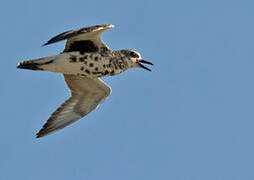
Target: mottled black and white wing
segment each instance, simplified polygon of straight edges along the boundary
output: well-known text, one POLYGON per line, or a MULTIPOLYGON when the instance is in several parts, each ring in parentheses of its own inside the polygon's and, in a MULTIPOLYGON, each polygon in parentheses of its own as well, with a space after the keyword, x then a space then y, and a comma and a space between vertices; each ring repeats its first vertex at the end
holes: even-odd
POLYGON ((100 50, 100 48, 108 48, 103 42, 101 39, 101 34, 108 29, 112 28, 115 26, 111 24, 105 24, 103 25, 97 25, 83 28, 76 30, 67 31, 60 34, 54 37, 44 44, 45 45, 51 44, 57 42, 68 39, 67 40, 64 51, 62 52, 71 52, 75 51, 86 52, 95 52, 100 50))
POLYGON ((104 82, 97 78, 93 79, 85 77, 82 77, 74 75, 64 75, 65 82, 66 82, 71 92, 71 97, 67 100, 55 111, 44 125, 42 129, 37 133, 37 138, 45 136, 58 130, 63 128, 76 121, 83 117, 95 109, 99 104, 103 102, 106 97, 111 93, 111 88, 104 83, 104 82))

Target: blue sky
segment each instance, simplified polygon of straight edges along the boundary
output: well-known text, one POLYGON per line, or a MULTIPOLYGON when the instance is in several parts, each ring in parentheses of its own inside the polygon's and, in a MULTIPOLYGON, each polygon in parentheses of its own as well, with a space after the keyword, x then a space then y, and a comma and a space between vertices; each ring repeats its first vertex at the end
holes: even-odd
POLYGON ((75 179, 99 180, 104 179, 138 180, 143 179, 149 180, 160 179, 191 180, 254 180, 254 130, 254 101, 253 68, 254 64, 253 37, 254 2, 245 0, 215 0, 211 1, 197 0, 166 1, 162 0, 96 1, 34 1, 30 0, 18 1, 11 0, 1 3, 0 19, 2 23, 1 30, 1 59, 0 93, 2 105, 1 111, 0 152, 0 179, 6 180, 21 179, 31 180, 60 179, 64 180, 75 179), (139 69, 133 69, 116 76, 103 79, 112 87, 112 94, 98 109, 74 124, 45 138, 36 139, 35 135, 55 109, 70 95, 60 74, 16 69, 17 63, 22 60, 57 54, 63 49, 64 42, 44 47, 40 46, 53 36, 67 30, 103 23, 115 24, 115 28, 103 34, 103 40, 113 49, 134 49, 141 53, 143 58, 154 63, 153 71, 149 72, 139 69))

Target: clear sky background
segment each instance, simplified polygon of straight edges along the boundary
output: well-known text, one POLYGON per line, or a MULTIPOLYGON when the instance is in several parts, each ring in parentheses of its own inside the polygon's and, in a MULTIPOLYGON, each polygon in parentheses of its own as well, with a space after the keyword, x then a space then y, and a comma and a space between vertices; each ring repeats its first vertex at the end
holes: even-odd
POLYGON ((254 51, 254 0, 176 0, 172 1, 160 0, 99 1, 91 0, 68 1, 10 0, 1 3, 0 11, 1 29, 0 93, 1 101, 0 160, 0 180, 35 180, 55 179, 68 180, 72 179, 79 180, 87 179, 92 180, 158 180, 254 180, 254 174, 254 51), (56 133, 37 140, 35 135, 56 108, 70 95, 61 74, 16 69, 18 61, 57 54, 63 49, 64 42, 44 47, 40 46, 50 38, 64 31, 91 25, 106 23, 115 24, 115 28, 104 33, 102 39, 113 49, 134 49, 141 53, 143 58, 154 63, 153 71, 149 72, 141 69, 132 69, 117 76, 105 78, 106 83, 112 87, 112 94, 98 109, 79 121, 56 133))

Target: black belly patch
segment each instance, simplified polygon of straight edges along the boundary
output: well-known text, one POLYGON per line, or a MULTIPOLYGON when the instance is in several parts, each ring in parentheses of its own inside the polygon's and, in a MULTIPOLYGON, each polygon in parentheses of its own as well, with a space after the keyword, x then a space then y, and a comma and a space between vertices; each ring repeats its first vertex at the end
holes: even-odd
POLYGON ((72 55, 70 57, 70 63, 74 63, 77 62, 77 57, 72 55))
POLYGON ((70 44, 69 48, 64 50, 63 52, 68 52, 79 51, 81 54, 93 52, 97 52, 99 49, 92 41, 88 40, 84 40, 80 41, 75 41, 70 44))

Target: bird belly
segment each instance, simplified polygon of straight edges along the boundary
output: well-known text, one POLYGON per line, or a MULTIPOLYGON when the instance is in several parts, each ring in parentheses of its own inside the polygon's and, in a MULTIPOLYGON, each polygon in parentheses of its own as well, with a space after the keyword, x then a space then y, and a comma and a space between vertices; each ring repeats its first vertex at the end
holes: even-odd
POLYGON ((107 57, 103 57, 98 53, 86 53, 82 54, 79 52, 69 52, 65 53, 62 53, 58 55, 54 56, 50 56, 42 58, 26 61, 25 61, 20 64, 20 68, 30 69, 35 70, 40 70, 45 71, 56 72, 66 74, 70 74, 90 77, 94 78, 98 77, 102 77, 115 75, 120 73, 124 70, 119 67, 116 63, 117 62, 112 61, 112 57, 108 56, 107 57))
POLYGON ((65 74, 70 74, 83 76, 94 77, 92 78, 98 77, 102 77, 111 75, 115 75, 117 73, 112 66, 108 65, 110 64, 110 57, 101 57, 101 55, 97 53, 87 53, 81 54, 78 52, 69 52, 67 53, 63 53, 57 56, 54 62, 42 66, 43 69, 47 71, 55 72, 59 72, 65 74))

